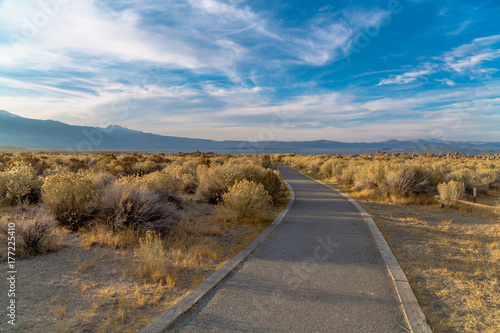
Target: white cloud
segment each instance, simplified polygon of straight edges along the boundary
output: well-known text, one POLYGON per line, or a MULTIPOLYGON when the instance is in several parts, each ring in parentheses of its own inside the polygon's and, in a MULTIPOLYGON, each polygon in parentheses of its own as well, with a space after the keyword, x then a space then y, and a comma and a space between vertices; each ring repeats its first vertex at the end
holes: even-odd
MULTIPOLYGON (((470 43, 462 45, 435 58, 435 63, 426 62, 418 66, 414 70, 382 80, 376 85, 406 84, 415 82, 420 79, 424 79, 433 74, 440 72, 446 73, 447 72, 462 75, 468 75, 471 79, 475 79, 479 76, 483 76, 490 75, 498 70, 495 68, 486 68, 481 65, 486 62, 495 60, 500 58, 500 34, 491 36, 475 39, 470 43)), ((446 79, 445 83, 452 86, 454 82, 450 79, 446 79)))
POLYGON ((405 84, 415 82, 420 79, 424 79, 428 75, 434 74, 436 71, 436 67, 430 64, 427 64, 425 69, 417 70, 404 73, 404 74, 392 76, 390 78, 381 80, 377 85, 378 86, 384 85, 399 84, 405 84))

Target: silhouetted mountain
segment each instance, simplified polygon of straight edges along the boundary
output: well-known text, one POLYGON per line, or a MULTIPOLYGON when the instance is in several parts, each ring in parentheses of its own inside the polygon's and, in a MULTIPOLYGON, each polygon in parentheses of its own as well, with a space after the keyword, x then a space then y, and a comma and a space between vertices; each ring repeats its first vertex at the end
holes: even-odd
POLYGON ((219 141, 169 136, 165 136, 137 131, 114 125, 105 128, 69 125, 61 122, 50 120, 40 120, 25 118, 0 110, 0 146, 23 147, 29 149, 57 149, 80 150, 138 150, 184 152, 200 151, 255 153, 265 152, 270 153, 285 153, 289 152, 306 153, 341 153, 345 154, 374 152, 378 150, 398 152, 435 152, 464 151, 476 153, 495 152, 500 149, 500 142, 482 142, 427 140, 410 140, 406 141, 390 140, 379 142, 358 142, 352 143, 323 140, 309 141, 295 141, 291 142, 277 141, 250 142, 242 141, 219 141))

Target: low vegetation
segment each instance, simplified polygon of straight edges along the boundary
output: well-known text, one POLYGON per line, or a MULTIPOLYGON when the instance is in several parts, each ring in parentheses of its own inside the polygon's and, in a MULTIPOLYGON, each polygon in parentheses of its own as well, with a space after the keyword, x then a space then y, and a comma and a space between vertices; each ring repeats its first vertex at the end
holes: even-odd
POLYGON ((228 191, 222 195, 221 203, 218 205, 217 210, 221 217, 237 220, 240 220, 258 215, 259 213, 267 210, 272 202, 272 198, 261 183, 259 184, 252 181, 243 180, 236 183, 228 189, 228 191))
POLYGON ((378 154, 354 155, 313 155, 279 154, 273 155, 277 160, 296 167, 318 178, 328 181, 351 191, 389 202, 408 203, 423 203, 432 204, 439 200, 438 195, 447 203, 452 199, 457 199, 463 196, 470 197, 475 187, 479 194, 486 194, 492 190, 500 188, 500 157, 496 155, 488 155, 468 157, 457 154, 453 155, 413 154, 401 154, 389 155, 385 153, 378 154))
POLYGON ((6 257, 6 240, 9 223, 15 222, 18 247, 17 258, 30 258, 25 267, 22 260, 18 263, 27 274, 36 267, 43 267, 36 273, 44 278, 22 281, 27 293, 45 294, 45 288, 55 294, 62 293, 62 298, 53 299, 45 308, 52 308, 52 320, 32 306, 20 322, 20 329, 28 331, 41 325, 48 331, 126 332, 138 330, 204 279, 250 242, 273 220, 286 201, 286 189, 273 161, 267 155, 167 154, 120 154, 0 153, 0 231, 2 259, 6 257), (50 267, 43 264, 45 258, 40 255, 58 251, 57 256, 52 256, 50 267), (58 266, 58 271, 48 274, 52 266, 58 266), (51 276, 62 282, 55 284, 51 276), (77 293, 69 293, 75 285, 77 293))

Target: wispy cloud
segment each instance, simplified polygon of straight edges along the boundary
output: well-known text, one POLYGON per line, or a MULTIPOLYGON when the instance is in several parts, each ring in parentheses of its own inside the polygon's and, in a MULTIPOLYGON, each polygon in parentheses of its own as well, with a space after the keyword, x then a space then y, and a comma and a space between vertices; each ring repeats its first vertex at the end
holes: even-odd
MULTIPOLYGON (((464 44, 435 58, 433 63, 429 61, 419 65, 417 68, 403 74, 391 76, 387 79, 383 79, 376 85, 408 84, 416 81, 420 79, 427 81, 430 76, 437 73, 449 73, 463 75, 469 75, 472 79, 479 75, 484 76, 494 73, 498 69, 485 67, 481 66, 488 61, 493 61, 500 58, 500 34, 486 37, 474 39, 471 43, 464 44)), ((450 78, 443 82, 449 83, 453 82, 450 78)), ((453 84, 447 84, 452 86, 453 84)))
POLYGON ((390 78, 381 80, 377 85, 379 86, 383 85, 400 84, 405 84, 414 82, 420 79, 425 79, 426 81, 426 76, 430 75, 436 72, 437 66, 430 64, 426 64, 424 69, 417 70, 404 73, 400 75, 391 76, 390 78))
MULTIPOLYGON (((413 35, 412 43, 428 44, 411 31, 404 33, 398 30, 414 19, 412 15, 438 15, 438 10, 414 12, 415 6, 436 6, 430 1, 404 3, 401 20, 392 20, 390 9, 367 3, 355 5, 330 5, 319 8, 311 3, 254 2, 239 0, 170 0, 166 2, 151 0, 84 0, 74 1, 2 0, 0 7, 0 108, 28 117, 56 119, 74 124, 100 125, 103 121, 157 133, 191 137, 194 128, 201 137, 246 139, 259 129, 266 128, 273 117, 284 112, 290 120, 286 131, 279 132, 282 140, 297 137, 335 139, 338 134, 348 139, 361 135, 368 138, 387 124, 386 135, 416 136, 428 133, 431 126, 441 126, 436 119, 449 110, 471 110, 472 106, 461 103, 473 93, 467 88, 488 75, 494 81, 500 55, 500 35, 493 35, 486 28, 481 34, 485 38, 460 37, 477 29, 478 20, 476 16, 467 21, 454 19, 451 13, 442 13, 450 23, 445 29, 429 31, 447 37, 447 48, 432 42, 434 57, 415 48, 411 58, 393 57, 393 63, 387 61, 388 54, 403 55, 405 51, 397 48, 413 35), (359 36, 370 36, 369 46, 359 47, 359 36), (341 60, 355 53, 351 63, 341 60), (434 91, 426 90, 427 82, 433 83, 434 91), (47 9, 46 3, 61 5, 47 9)), ((498 102, 490 92, 484 96, 473 96, 483 109, 477 113, 488 118, 498 102)))

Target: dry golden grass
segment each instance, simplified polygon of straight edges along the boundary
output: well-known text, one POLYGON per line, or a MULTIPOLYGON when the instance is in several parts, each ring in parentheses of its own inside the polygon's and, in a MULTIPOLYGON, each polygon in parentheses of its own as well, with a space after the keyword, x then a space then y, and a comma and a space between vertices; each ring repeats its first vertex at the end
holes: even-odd
POLYGON ((132 229, 119 230, 114 232, 109 228, 101 225, 97 225, 91 229, 81 233, 82 243, 87 249, 95 245, 105 246, 116 249, 120 249, 136 245, 138 242, 139 237, 136 231, 132 229))
MULTIPOLYGON (((185 154, 169 155, 114 154, 70 155, 57 154, 19 155, 2 156, 6 171, 18 160, 30 163, 41 180, 58 180, 61 174, 71 180, 76 177, 78 181, 70 182, 73 187, 57 183, 52 192, 54 201, 63 200, 69 189, 86 194, 85 188, 93 188, 87 217, 86 205, 61 206, 64 219, 70 220, 70 231, 64 229, 64 223, 52 229, 61 239, 61 249, 57 254, 38 256, 18 263, 23 273, 23 288, 26 292, 20 295, 20 303, 27 304, 19 325, 21 331, 36 330, 70 332, 136 332, 190 291, 254 239, 273 219, 284 206, 283 187, 277 173, 267 171, 263 162, 273 165, 269 158, 248 156, 219 156, 214 154, 196 155, 185 154), (158 204, 170 203, 176 216, 175 222, 160 230, 155 242, 144 242, 144 231, 152 229, 147 215, 143 228, 122 228, 112 221, 135 223, 138 206, 135 201, 127 201, 123 206, 125 214, 106 213, 98 214, 103 196, 112 184, 120 182, 123 176, 131 176, 140 184, 144 183, 158 200, 158 204), (243 179, 252 180, 272 192, 274 205, 264 214, 235 220, 216 218, 216 205, 200 201, 199 185, 219 196, 218 188, 211 188, 208 180, 220 182, 225 186, 224 177, 233 172, 243 179), (210 170, 211 166, 220 171, 220 179, 200 180, 198 170, 210 170), (40 295, 35 307, 24 295, 40 295), (164 186, 160 178, 172 183, 168 193, 162 190, 164 186), (71 224, 74 218, 79 221, 80 216, 83 224, 76 226, 71 224), (80 179, 74 173, 82 169, 80 179), (80 211, 83 215, 74 215, 80 211)), ((15 204, 0 208, 0 214, 15 219, 27 211, 30 204, 15 204)), ((51 182, 46 183, 45 198, 51 182)), ((153 214, 154 222, 158 220, 158 214, 153 214)), ((59 211, 50 210, 56 217, 59 211)))
POLYGON ((404 207, 371 203, 362 204, 373 217, 383 233, 409 279, 419 301, 435 332, 497 332, 500 328, 500 291, 499 287, 500 265, 500 224, 484 218, 451 210, 413 206, 404 207))
POLYGON ((96 230, 96 235, 92 236, 92 230, 71 234, 73 238, 67 243, 66 250, 77 249, 71 262, 72 278, 66 282, 73 286, 73 294, 60 297, 47 299, 49 310, 56 320, 49 330, 65 332, 136 332, 194 288, 228 260, 253 240, 272 219, 283 205, 270 211, 269 215, 256 217, 238 223, 216 218, 215 206, 194 201, 186 201, 181 221, 163 240, 164 259, 165 265, 155 270, 145 269, 143 260, 137 254, 138 243, 122 246, 116 246, 123 241, 109 241, 111 234, 105 229, 96 230))

